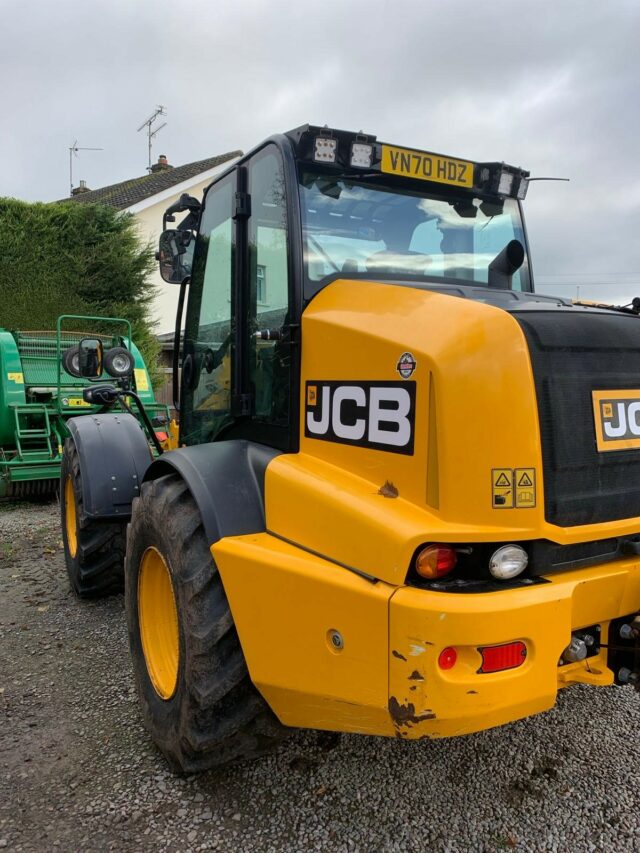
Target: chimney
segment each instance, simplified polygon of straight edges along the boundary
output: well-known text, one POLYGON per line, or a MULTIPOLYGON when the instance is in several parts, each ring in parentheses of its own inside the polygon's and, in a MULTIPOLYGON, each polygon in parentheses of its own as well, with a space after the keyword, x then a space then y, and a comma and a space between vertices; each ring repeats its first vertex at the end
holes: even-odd
POLYGON ((76 196, 83 193, 91 192, 90 188, 86 184, 86 180, 80 180, 79 186, 72 188, 71 193, 72 196, 76 196))
POLYGON ((168 162, 166 155, 160 154, 157 163, 151 166, 151 172, 155 173, 169 170, 174 168, 168 162))

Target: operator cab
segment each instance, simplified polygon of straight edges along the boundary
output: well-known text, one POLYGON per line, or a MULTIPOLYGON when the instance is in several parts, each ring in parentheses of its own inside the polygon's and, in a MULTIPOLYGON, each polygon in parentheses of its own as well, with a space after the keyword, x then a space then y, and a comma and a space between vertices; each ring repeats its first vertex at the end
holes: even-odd
POLYGON ((175 213, 189 211, 184 222, 161 236, 158 257, 163 279, 181 285, 174 364, 174 401, 180 409, 180 443, 190 445, 225 438, 246 438, 283 450, 296 450, 298 438, 301 312, 317 293, 338 279, 363 279, 421 288, 475 288, 480 291, 524 293, 533 290, 526 235, 520 203, 526 194, 529 173, 500 163, 479 163, 383 144, 373 136, 307 125, 271 138, 242 158, 206 189, 202 203, 185 195, 165 213, 165 224, 175 220, 175 213), (178 402, 177 360, 187 286, 188 296, 184 329, 180 398, 178 402))

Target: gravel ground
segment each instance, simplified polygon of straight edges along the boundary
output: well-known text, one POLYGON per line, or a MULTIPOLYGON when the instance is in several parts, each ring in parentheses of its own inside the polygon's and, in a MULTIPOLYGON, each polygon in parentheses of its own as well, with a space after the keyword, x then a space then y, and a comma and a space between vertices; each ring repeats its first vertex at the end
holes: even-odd
POLYGON ((564 690, 554 711, 503 728, 455 740, 411 743, 346 735, 340 739, 299 731, 276 753, 265 759, 196 777, 178 778, 170 773, 142 727, 132 682, 121 596, 96 603, 78 602, 68 590, 58 529, 57 507, 0 504, 0 779, 0 848, 25 851, 144 850, 350 851, 639 850, 640 746, 640 700, 631 689, 575 687, 564 690))

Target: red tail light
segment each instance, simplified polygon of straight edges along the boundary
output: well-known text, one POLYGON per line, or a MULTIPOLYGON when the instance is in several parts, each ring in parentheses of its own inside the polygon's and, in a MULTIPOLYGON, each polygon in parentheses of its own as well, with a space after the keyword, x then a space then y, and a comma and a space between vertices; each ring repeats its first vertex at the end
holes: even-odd
POLYGON ((416 559, 415 567, 416 571, 421 577, 433 580, 444 576, 451 572, 455 566, 457 561, 457 553, 453 547, 446 545, 433 544, 427 546, 420 551, 416 559))
POLYGON ((478 673, 491 673, 516 668, 520 666, 525 662, 527 654, 527 649, 525 644, 520 641, 510 643, 496 646, 477 648, 482 656, 482 664, 478 673))
POLYGON ((446 670, 453 668, 457 661, 457 652, 455 648, 451 647, 443 649, 438 658, 438 664, 441 669, 446 670))

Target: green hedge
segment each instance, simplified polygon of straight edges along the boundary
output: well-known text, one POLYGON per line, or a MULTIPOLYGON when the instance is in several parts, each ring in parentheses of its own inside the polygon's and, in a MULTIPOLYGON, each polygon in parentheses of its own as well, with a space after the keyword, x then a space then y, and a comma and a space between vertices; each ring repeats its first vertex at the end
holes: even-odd
POLYGON ((131 321, 134 340, 141 350, 155 383, 159 376, 158 367, 159 346, 154 335, 150 312, 153 289, 148 277, 155 264, 151 247, 141 247, 133 217, 106 206, 70 202, 48 203, 29 203, 0 197, 0 327, 23 330, 55 330, 55 321, 60 314, 90 314, 125 318, 131 321))

